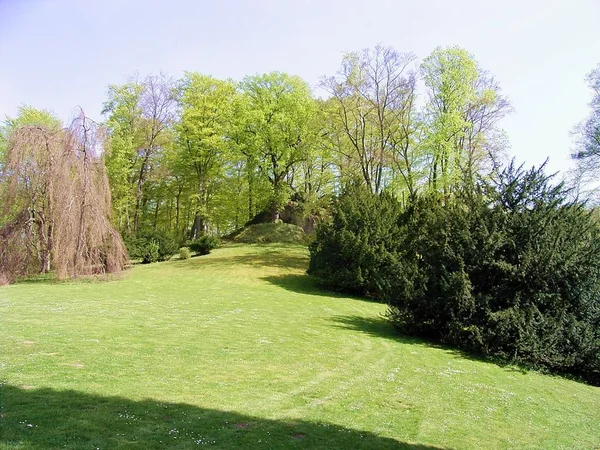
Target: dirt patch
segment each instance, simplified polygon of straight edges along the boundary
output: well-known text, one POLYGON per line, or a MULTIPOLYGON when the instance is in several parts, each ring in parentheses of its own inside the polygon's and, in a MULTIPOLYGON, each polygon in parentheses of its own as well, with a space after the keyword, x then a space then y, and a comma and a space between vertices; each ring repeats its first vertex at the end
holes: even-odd
POLYGON ((239 429, 248 429, 250 428, 250 424, 248 423, 238 423, 234 424, 234 426, 239 429))
POLYGON ((294 439, 300 440, 305 438, 307 436, 303 433, 299 433, 295 434, 291 437, 294 439))

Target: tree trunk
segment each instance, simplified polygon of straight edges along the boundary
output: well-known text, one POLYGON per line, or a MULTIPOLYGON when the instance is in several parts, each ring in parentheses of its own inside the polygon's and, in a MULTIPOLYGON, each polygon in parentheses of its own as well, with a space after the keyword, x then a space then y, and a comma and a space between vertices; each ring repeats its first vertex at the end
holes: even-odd
POLYGON ((189 236, 191 241, 199 237, 206 234, 208 229, 207 223, 205 219, 202 215, 197 213, 194 217, 194 221, 189 236))

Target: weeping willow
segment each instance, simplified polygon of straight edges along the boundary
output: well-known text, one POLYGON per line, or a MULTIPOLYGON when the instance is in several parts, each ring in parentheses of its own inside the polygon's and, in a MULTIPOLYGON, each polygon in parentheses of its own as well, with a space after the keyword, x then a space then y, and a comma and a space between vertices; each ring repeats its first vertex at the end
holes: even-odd
POLYGON ((128 259, 126 250, 120 235, 110 223, 111 205, 109 185, 101 153, 103 137, 102 129, 82 113, 65 129, 36 126, 24 126, 11 131, 4 163, 0 170, 0 283, 7 284, 21 276, 52 272, 60 279, 87 275, 117 272, 124 268, 128 259))

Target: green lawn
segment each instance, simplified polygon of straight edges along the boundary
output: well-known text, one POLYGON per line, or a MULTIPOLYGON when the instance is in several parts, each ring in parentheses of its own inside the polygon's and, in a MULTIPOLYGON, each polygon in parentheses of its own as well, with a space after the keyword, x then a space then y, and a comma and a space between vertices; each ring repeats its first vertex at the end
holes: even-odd
POLYGON ((600 449, 600 389, 576 382, 470 359, 454 351, 398 336, 382 317, 385 306, 319 291, 304 273, 307 262, 306 248, 274 246, 229 246, 202 257, 135 267, 114 281, 59 284, 32 282, 0 288, 0 448, 16 449, 215 448, 352 448, 469 449, 491 448, 600 449))

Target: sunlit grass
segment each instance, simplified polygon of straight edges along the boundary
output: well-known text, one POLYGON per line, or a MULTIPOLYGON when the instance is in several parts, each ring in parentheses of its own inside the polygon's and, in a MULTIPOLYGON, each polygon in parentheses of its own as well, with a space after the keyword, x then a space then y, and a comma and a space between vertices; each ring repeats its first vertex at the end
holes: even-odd
POLYGON ((48 282, 25 283, 0 289, 0 378, 3 383, 0 400, 0 448, 196 448, 201 445, 213 448, 574 448, 591 449, 600 447, 600 389, 572 381, 470 359, 456 352, 398 336, 382 317, 385 306, 322 292, 304 274, 307 262, 307 249, 297 246, 231 246, 202 257, 135 267, 116 280, 100 283, 55 284, 48 282))

